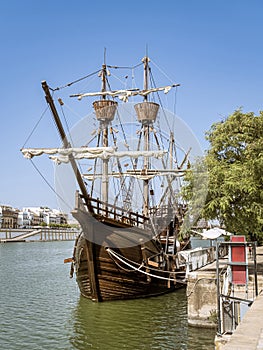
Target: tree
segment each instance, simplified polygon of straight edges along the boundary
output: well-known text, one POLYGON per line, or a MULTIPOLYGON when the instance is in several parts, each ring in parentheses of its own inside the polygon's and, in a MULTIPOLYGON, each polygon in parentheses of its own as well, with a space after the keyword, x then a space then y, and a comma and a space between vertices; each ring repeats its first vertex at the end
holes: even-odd
MULTIPOLYGON (((203 168, 207 168, 209 179, 206 198, 201 215, 207 219, 217 219, 230 232, 245 234, 249 237, 252 234, 257 236, 263 238, 263 111, 258 117, 251 113, 244 114, 241 109, 236 111, 224 121, 212 125, 211 129, 207 132, 206 137, 211 145, 204 158, 204 164, 203 168)), ((186 177, 186 186, 184 190, 186 197, 194 203, 200 195, 205 195, 202 191, 195 193, 191 190, 194 176, 192 171, 186 177)))

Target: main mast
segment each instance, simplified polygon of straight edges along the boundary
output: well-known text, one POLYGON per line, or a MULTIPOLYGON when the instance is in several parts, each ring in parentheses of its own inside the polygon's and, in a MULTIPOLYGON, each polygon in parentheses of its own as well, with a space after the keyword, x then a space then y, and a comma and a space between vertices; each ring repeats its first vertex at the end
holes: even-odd
MULTIPOLYGON (((102 143, 103 147, 108 147, 109 144, 108 139, 108 133, 109 135, 108 128, 110 123, 114 118, 116 112, 117 106, 117 102, 110 100, 106 100, 106 93, 104 95, 103 92, 106 92, 107 75, 107 69, 106 64, 102 64, 102 69, 100 73, 102 82, 101 90, 102 96, 101 100, 98 100, 92 103, 96 114, 97 119, 100 123, 99 129, 102 134, 102 143)), ((108 167, 109 159, 103 159, 102 164, 102 182, 101 184, 102 200, 104 203, 108 203, 109 183, 109 174, 108 176, 109 171, 108 167)))
MULTIPOLYGON (((144 102, 134 105, 136 111, 138 120, 142 123, 143 132, 144 138, 144 151, 149 151, 149 134, 150 126, 155 122, 159 108, 159 105, 156 103, 148 101, 148 95, 147 92, 144 96, 144 102)), ((143 185, 143 213, 146 217, 149 216, 149 180, 144 180, 143 185)), ((147 56, 142 59, 142 61, 144 64, 144 92, 148 91, 149 87, 149 62, 150 60, 148 56, 147 56)), ((144 171, 146 175, 150 165, 149 160, 146 156, 144 159, 144 171)))
MULTIPOLYGON (((108 201, 109 178, 108 175, 108 165, 109 161, 110 160, 107 159, 103 160, 103 164, 102 175, 103 173, 102 182, 102 201, 107 203, 108 201)), ((102 92, 106 92, 106 77, 107 73, 106 66, 107 65, 103 64, 101 73, 102 85, 102 92)), ((104 123, 104 129, 102 130, 103 136, 103 147, 108 147, 108 123, 104 123)), ((102 100, 106 101, 106 97, 105 94, 102 98, 102 100)))
MULTIPOLYGON (((144 206, 143 212, 145 216, 148 216, 149 212, 149 180, 144 180, 143 186, 143 190, 144 206)), ((148 62, 149 64, 149 59, 146 55, 143 59, 144 67, 144 90, 147 91, 148 89, 148 79, 149 67, 148 62)), ((147 151, 149 150, 149 123, 144 123, 143 129, 144 139, 144 150, 147 151)), ((144 161, 144 169, 146 173, 149 168, 149 158, 145 156, 144 161)), ((148 98, 148 94, 144 96, 144 101, 147 102, 148 98)))

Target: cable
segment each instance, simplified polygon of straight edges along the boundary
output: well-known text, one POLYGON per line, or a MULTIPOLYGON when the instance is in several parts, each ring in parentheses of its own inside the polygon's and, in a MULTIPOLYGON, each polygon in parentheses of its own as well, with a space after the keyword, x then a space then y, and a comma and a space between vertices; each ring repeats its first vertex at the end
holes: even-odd
MULTIPOLYGON (((161 272, 169 274, 178 274, 182 272, 183 271, 173 271, 163 270, 157 269, 153 267, 147 266, 137 263, 136 262, 129 259, 123 256, 122 256, 113 250, 109 249, 111 248, 106 248, 106 251, 110 253, 110 254, 113 253, 112 255, 114 255, 120 260, 121 258, 126 259, 123 261, 125 264, 125 260, 127 261, 126 262, 132 263, 138 266, 139 266, 139 270, 142 266, 150 270, 158 272, 161 272)), ((134 269, 134 266, 133 267, 134 269)))
POLYGON ((143 63, 143 62, 140 63, 134 66, 117 66, 107 65, 107 68, 118 69, 130 69, 132 70, 144 64, 143 63))
POLYGON ((37 167, 32 160, 33 159, 30 159, 31 163, 35 169, 42 178, 44 181, 48 186, 63 202, 70 210, 73 209, 69 205, 55 190, 47 180, 37 167))
POLYGON ((28 141, 31 137, 34 132, 42 119, 49 107, 47 106, 42 114, 40 118, 29 135, 23 145, 22 148, 23 149, 28 141))
MULTIPOLYGON (((169 281, 174 280, 176 281, 176 279, 172 278, 168 278, 156 275, 149 273, 140 269, 141 266, 138 268, 126 262, 122 259, 113 251, 108 248, 105 250, 114 256, 129 267, 135 270, 136 271, 146 275, 152 277, 159 279, 165 280, 169 281)), ((171 274, 175 274, 175 272, 165 271, 159 270, 159 272, 169 272, 171 274)), ((180 283, 183 283, 183 281, 180 281, 180 283)), ((148 267, 147 268, 148 270, 148 267)))
POLYGON ((151 59, 152 64, 167 78, 173 85, 174 83, 174 81, 169 78, 169 77, 157 64, 151 59))
POLYGON ((63 107, 60 103, 61 114, 62 112, 63 117, 66 127, 69 137, 71 141, 72 146, 73 148, 74 144, 70 131, 69 127, 64 111, 63 107))
POLYGON ((100 69, 98 70, 97 71, 90 74, 84 77, 78 79, 65 85, 55 88, 54 89, 49 86, 49 89, 53 91, 57 91, 70 86, 74 84, 90 77, 94 75, 99 73, 101 71, 100 69))
MULTIPOLYGON (((158 97, 159 103, 163 112, 166 122, 169 128, 170 133, 172 131, 168 121, 168 119, 164 110, 163 105, 159 94, 157 91, 157 95, 158 97)), ((153 83, 154 88, 158 87, 157 86, 154 79, 151 69, 149 69, 150 76, 153 83)))

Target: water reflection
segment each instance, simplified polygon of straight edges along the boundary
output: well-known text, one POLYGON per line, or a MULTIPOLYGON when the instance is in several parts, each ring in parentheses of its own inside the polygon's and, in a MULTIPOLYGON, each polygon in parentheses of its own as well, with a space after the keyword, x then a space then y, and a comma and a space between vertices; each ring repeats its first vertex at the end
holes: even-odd
POLYGON ((209 337, 206 331, 201 343, 196 336, 201 332, 195 329, 188 328, 187 319, 187 303, 184 290, 179 291, 155 298, 99 303, 94 303, 81 297, 72 315, 73 326, 74 328, 71 334, 70 342, 74 349, 82 350, 91 348, 94 349, 105 349, 109 350, 114 349, 150 349, 212 349, 214 334, 209 337))

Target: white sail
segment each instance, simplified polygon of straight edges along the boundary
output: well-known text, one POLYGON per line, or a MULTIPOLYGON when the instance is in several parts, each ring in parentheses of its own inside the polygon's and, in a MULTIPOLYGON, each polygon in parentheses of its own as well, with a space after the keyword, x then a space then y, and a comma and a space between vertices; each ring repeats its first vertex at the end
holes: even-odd
POLYGON ((63 156, 73 155, 75 157, 79 156, 81 157, 77 159, 86 158, 82 156, 85 155, 92 157, 90 158, 96 158, 94 157, 101 156, 111 154, 115 151, 115 148, 111 147, 95 147, 97 148, 89 147, 81 147, 77 148, 26 148, 21 150, 21 151, 25 158, 31 159, 35 156, 39 156, 43 154, 51 155, 56 154, 63 156))
POLYGON ((146 96, 151 93, 160 91, 164 91, 165 95, 166 94, 171 90, 171 88, 181 85, 179 84, 174 84, 166 86, 144 90, 134 89, 136 90, 124 90, 108 91, 92 92, 88 93, 71 95, 71 97, 78 97, 79 101, 80 100, 84 97, 93 96, 106 96, 117 97, 124 102, 128 101, 129 97, 138 95, 145 96, 146 96))
MULTIPOLYGON (((148 170, 145 174, 141 169, 140 171, 132 170, 128 170, 124 172, 117 172, 109 173, 108 176, 111 177, 121 178, 122 177, 134 177, 140 180, 149 180, 157 176, 163 176, 180 177, 184 175, 186 171, 170 169, 172 170, 165 170, 167 171, 161 170, 150 171, 148 170)), ((102 178, 104 174, 83 174, 82 176, 86 179, 90 181, 92 181, 97 178, 102 178)))
MULTIPOLYGON (((114 157, 118 158, 125 157, 137 158, 142 156, 145 157, 152 157, 159 158, 163 156, 168 151, 133 151, 113 152, 109 152, 105 151, 99 154, 93 154, 88 152, 84 152, 76 154, 72 154, 76 160, 83 159, 92 159, 99 158, 105 160, 111 158, 109 157, 114 157)), ((71 154, 68 155, 64 155, 52 156, 48 157, 56 163, 56 164, 67 163, 71 160, 69 158, 71 154)))
POLYGON ((21 151, 25 158, 31 159, 35 156, 39 156, 43 154, 48 154, 50 159, 52 160, 57 164, 64 163, 68 163, 70 160, 70 156, 73 156, 75 160, 84 159, 93 159, 97 158, 104 159, 108 159, 111 157, 118 157, 116 158, 126 157, 137 158, 142 156, 145 157, 152 157, 159 158, 168 152, 163 150, 159 151, 155 150, 151 151, 116 151, 116 148, 110 147, 98 147, 94 148, 88 147, 81 147, 79 148, 54 148, 26 149, 22 149, 21 151))

